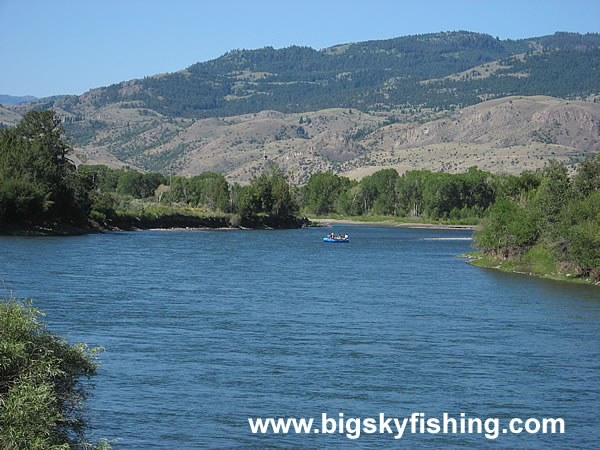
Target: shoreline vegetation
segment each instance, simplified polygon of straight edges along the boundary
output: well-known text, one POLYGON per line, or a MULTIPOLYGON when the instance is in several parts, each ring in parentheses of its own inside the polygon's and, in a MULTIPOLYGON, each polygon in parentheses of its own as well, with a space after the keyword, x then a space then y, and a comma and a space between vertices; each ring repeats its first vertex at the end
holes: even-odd
POLYGON ((474 236, 474 246, 482 251, 473 256, 471 263, 478 266, 562 280, 575 280, 600 285, 600 152, 595 159, 585 161, 579 164, 575 173, 570 175, 566 166, 551 160, 543 170, 535 173, 523 173, 514 186, 492 204, 474 236))
POLYGON ((181 231, 230 230, 275 229, 290 229, 311 226, 307 219, 297 218, 286 222, 258 219, 251 223, 243 223, 237 226, 233 226, 228 218, 211 217, 197 218, 190 216, 176 214, 153 220, 149 220, 133 217, 124 224, 115 225, 97 224, 80 225, 62 224, 55 226, 48 226, 40 225, 23 227, 19 226, 0 226, 0 236, 73 236, 98 233, 127 232, 150 230, 181 231))
POLYGON ((0 376, 0 449, 30 448, 74 448, 107 449, 111 446, 105 439, 98 442, 90 441, 89 415, 84 404, 93 386, 89 382, 97 373, 99 365, 97 358, 103 348, 90 348, 85 344, 69 344, 65 338, 49 331, 43 321, 44 313, 33 306, 31 300, 19 300, 7 296, 0 299, 0 337, 2 341, 2 362, 0 376))
POLYGON ((476 251, 456 256, 460 258, 466 258, 466 263, 470 265, 485 269, 496 270, 507 273, 519 274, 544 279, 587 285, 600 286, 600 282, 589 277, 584 278, 577 275, 576 270, 560 272, 560 265, 555 262, 550 262, 545 258, 536 257, 535 251, 518 259, 503 259, 487 256, 481 251, 476 251))

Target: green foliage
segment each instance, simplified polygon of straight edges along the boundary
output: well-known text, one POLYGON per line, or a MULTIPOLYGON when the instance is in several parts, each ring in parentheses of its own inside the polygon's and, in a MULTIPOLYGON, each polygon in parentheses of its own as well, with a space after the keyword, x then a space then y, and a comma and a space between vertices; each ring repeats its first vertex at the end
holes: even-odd
POLYGON ((34 222, 41 221, 45 213, 51 204, 40 187, 22 179, 14 179, 10 178, 4 180, 0 186, 0 218, 9 223, 20 220, 21 217, 34 222))
POLYGON ((557 261, 567 265, 576 265, 581 276, 590 276, 596 280, 600 279, 600 192, 598 159, 580 164, 577 174, 570 180, 565 166, 553 161, 537 174, 528 173, 502 180, 501 189, 502 195, 490 209, 481 229, 475 234, 475 242, 488 255, 500 255, 505 257, 518 258, 522 255, 530 255, 522 260, 528 264, 545 260, 551 261, 549 267, 557 261), (552 252, 551 256, 531 251, 535 248, 543 248, 544 252, 552 252))
POLYGON ((541 181, 541 175, 537 173, 529 171, 523 171, 520 176, 508 175, 497 177, 498 183, 498 197, 503 198, 507 197, 516 200, 538 187, 541 181))
POLYGON ((284 218, 295 216, 298 211, 298 207, 291 189, 284 175, 280 173, 278 167, 274 165, 267 171, 260 176, 252 179, 250 186, 242 188, 239 194, 237 204, 237 213, 244 217, 250 217, 260 213, 264 213, 271 216, 284 218))
POLYGON ((319 215, 326 215, 337 211, 340 199, 340 195, 350 187, 351 183, 349 179, 335 175, 331 172, 315 173, 309 179, 306 185, 302 188, 304 197, 304 205, 308 212, 319 215))
POLYGON ((70 345, 60 336, 50 333, 39 319, 42 313, 31 306, 30 302, 19 302, 13 299, 6 299, 0 303, 0 448, 26 448, 30 449, 73 448, 87 444, 85 437, 86 422, 82 407, 88 393, 80 379, 95 376, 98 365, 95 359, 98 349, 88 349, 84 344, 70 345))
POLYGON ((0 213, 0 222, 17 223, 81 222, 86 217, 89 204, 83 179, 75 173, 75 166, 66 158, 70 148, 62 138, 63 130, 58 117, 53 111, 39 111, 35 110, 27 113, 20 124, 11 129, 0 131, 0 213))
POLYGON ((229 186, 225 178, 222 174, 218 174, 214 172, 205 172, 200 175, 190 178, 187 183, 187 191, 188 202, 195 206, 202 207, 216 211, 216 210, 225 212, 230 210, 230 195, 229 186))
POLYGON ((528 209, 522 207, 512 200, 506 198, 498 201, 490 207, 489 214, 484 222, 482 228, 475 234, 475 241, 478 246, 490 251, 507 256, 516 252, 518 253, 521 248, 527 248, 535 243, 539 235, 537 217, 528 209))
POLYGON ((542 179, 540 184, 536 190, 531 205, 533 211, 539 219, 542 233, 552 233, 555 229, 556 224, 560 221, 565 205, 567 205, 571 196, 570 183, 566 166, 559 163, 554 160, 550 160, 548 164, 541 173, 542 179))
POLYGON ((361 214, 361 210, 359 196, 360 189, 357 183, 352 183, 348 189, 341 192, 339 198, 337 211, 341 214, 346 215, 353 216, 361 214))
POLYGON ((120 177, 126 173, 126 170, 122 169, 112 169, 103 165, 93 165, 83 166, 78 167, 78 171, 91 177, 93 182, 94 188, 103 192, 116 192, 117 190, 120 177))
POLYGON ((262 202, 258 196, 257 192, 250 186, 241 186, 237 191, 235 207, 235 211, 243 218, 256 216, 261 208, 262 202))
POLYGON ((398 181, 398 185, 399 209, 402 215, 415 217, 423 214, 425 208, 424 203, 424 189, 431 175, 431 172, 423 170, 424 171, 409 171, 403 174, 398 181))
POLYGON ((134 170, 128 170, 121 174, 117 183, 117 192, 122 195, 130 195, 135 198, 145 198, 154 196, 154 193, 158 186, 166 182, 166 177, 158 173, 149 173, 143 174, 134 170))
POLYGON ((589 195, 595 191, 600 191, 600 153, 597 153, 595 160, 588 160, 579 164, 578 170, 573 180, 573 188, 575 192, 575 195, 584 197, 589 195))
POLYGON ((372 208, 373 213, 377 215, 396 215, 398 208, 397 182, 399 175, 395 169, 382 169, 367 177, 361 181, 361 189, 363 193, 363 200, 366 206, 371 206, 371 208, 366 208, 367 210, 372 208))
POLYGON ((444 173, 434 173, 427 171, 408 171, 398 179, 398 209, 401 214, 408 215, 415 217, 421 216, 435 220, 440 219, 446 220, 451 219, 456 220, 471 217, 481 217, 488 207, 495 200, 498 181, 499 177, 472 167, 466 173, 453 175, 444 173))
POLYGON ((327 215, 335 213, 346 215, 408 216, 434 220, 451 220, 455 222, 467 219, 470 224, 483 214, 496 197, 496 191, 499 177, 472 167, 467 173, 454 175, 427 171, 409 171, 399 176, 395 169, 382 169, 356 182, 330 173, 313 174, 302 190, 303 205, 307 212, 318 215, 327 215))
POLYGON ((567 255, 581 267, 583 275, 588 275, 595 272, 596 277, 600 276, 600 189, 592 191, 587 197, 575 200, 568 205, 566 209, 565 218, 560 225, 560 233, 567 242, 567 255))

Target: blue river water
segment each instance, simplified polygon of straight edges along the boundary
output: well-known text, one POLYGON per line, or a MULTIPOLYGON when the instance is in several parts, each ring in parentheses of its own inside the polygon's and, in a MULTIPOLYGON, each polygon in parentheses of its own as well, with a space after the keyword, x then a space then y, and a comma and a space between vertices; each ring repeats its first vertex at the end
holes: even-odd
POLYGON ((0 237, 0 278, 16 298, 34 298, 34 304, 45 311, 48 328, 74 341, 105 347, 89 406, 93 439, 104 437, 115 442, 115 448, 290 447, 470 447, 597 448, 600 444, 600 289, 475 268, 455 256, 471 250, 467 240, 430 240, 425 238, 470 237, 470 231, 358 226, 336 226, 331 229, 248 231, 149 231, 65 237, 0 237), (321 426, 322 413, 335 420, 357 418, 402 418, 421 412, 424 418, 460 417, 497 418, 504 429, 511 418, 563 418, 564 434, 499 433, 495 440, 481 434, 410 433, 409 426, 399 441, 391 433, 364 433, 352 440, 344 433, 252 434, 247 418, 315 418, 315 428, 321 426), (329 232, 350 234, 350 244, 324 244, 320 238, 329 232))

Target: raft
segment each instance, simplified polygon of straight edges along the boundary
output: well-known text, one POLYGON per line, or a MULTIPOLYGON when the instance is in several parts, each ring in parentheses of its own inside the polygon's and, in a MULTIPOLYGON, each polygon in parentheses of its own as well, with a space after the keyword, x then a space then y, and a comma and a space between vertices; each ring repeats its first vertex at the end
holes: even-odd
POLYGON ((329 237, 324 237, 323 240, 323 242, 343 243, 349 243, 349 238, 343 239, 333 239, 329 237))

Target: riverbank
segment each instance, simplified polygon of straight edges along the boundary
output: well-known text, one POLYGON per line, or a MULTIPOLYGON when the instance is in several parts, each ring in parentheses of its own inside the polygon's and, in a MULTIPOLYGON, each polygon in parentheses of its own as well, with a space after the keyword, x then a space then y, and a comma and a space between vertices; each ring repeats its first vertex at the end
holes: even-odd
POLYGON ((91 221, 86 224, 21 225, 0 225, 0 235, 19 236, 73 236, 96 233, 127 231, 160 230, 195 231, 217 229, 290 229, 306 227, 311 225, 309 220, 305 218, 261 216, 242 218, 238 216, 196 216, 176 213, 171 215, 164 215, 156 217, 122 216, 103 222, 91 221))
POLYGON ((109 230, 99 228, 93 225, 74 225, 70 224, 48 225, 8 225, 2 224, 0 227, 0 236, 75 236, 96 233, 101 233, 109 230))
POLYGON ((539 249, 534 249, 518 259, 506 259, 496 258, 484 255, 482 251, 474 252, 461 255, 457 257, 467 258, 467 263, 474 266, 487 269, 497 270, 508 273, 512 273, 526 275, 544 279, 597 286, 600 286, 600 282, 588 277, 588 278, 578 276, 574 267, 565 266, 561 271, 561 263, 554 261, 539 249))
POLYGON ((374 218, 364 218, 364 220, 356 218, 319 217, 312 217, 307 219, 315 225, 312 226, 320 225, 325 226, 342 224, 340 225, 365 225, 380 226, 395 227, 416 228, 439 229, 454 229, 475 230, 478 226, 475 224, 453 224, 430 222, 412 221, 400 218, 374 218))

